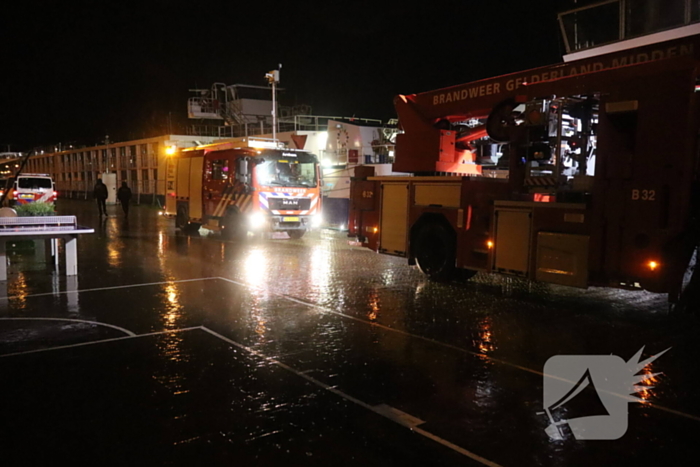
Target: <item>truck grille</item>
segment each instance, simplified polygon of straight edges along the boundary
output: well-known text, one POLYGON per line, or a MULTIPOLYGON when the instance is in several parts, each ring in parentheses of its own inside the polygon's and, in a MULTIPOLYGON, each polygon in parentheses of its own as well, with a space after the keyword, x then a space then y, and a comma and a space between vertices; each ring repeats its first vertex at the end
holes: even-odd
POLYGON ((311 199, 309 198, 283 197, 277 197, 273 198, 268 198, 269 210, 310 210, 311 199))

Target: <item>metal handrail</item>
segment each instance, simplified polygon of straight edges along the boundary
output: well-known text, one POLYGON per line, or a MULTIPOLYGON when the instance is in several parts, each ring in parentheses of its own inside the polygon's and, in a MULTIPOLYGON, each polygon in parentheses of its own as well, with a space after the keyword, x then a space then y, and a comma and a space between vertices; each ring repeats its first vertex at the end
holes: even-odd
POLYGON ((629 19, 627 15, 629 0, 606 0, 590 5, 584 6, 566 11, 558 14, 558 20, 567 54, 616 42, 632 38, 651 34, 665 30, 687 25, 695 22, 692 17, 692 4, 691 0, 682 0, 684 4, 683 21, 673 26, 666 28, 653 29, 640 34, 628 34, 629 19), (616 3, 619 5, 618 10, 618 30, 616 35, 617 40, 578 48, 578 44, 571 44, 567 32, 564 21, 567 16, 607 6, 616 3))

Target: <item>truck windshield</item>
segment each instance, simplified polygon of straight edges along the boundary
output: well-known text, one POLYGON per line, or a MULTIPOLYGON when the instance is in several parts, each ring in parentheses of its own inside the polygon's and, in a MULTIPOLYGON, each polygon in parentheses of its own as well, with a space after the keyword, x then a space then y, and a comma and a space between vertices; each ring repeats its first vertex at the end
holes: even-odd
POLYGON ((301 162, 294 160, 281 160, 267 160, 257 166, 256 171, 258 184, 262 186, 310 187, 315 187, 317 183, 316 176, 316 162, 301 162))
POLYGON ((19 177, 18 180, 18 188, 23 189, 52 189, 52 181, 50 178, 30 177, 19 177))

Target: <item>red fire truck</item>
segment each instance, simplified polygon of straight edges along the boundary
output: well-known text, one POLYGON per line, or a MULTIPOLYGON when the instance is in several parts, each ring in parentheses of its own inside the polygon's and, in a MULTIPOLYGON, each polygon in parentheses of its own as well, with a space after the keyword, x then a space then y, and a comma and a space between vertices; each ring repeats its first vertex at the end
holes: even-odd
POLYGON ((686 285, 700 283, 700 273, 692 273, 700 239, 700 166, 698 157, 700 36, 692 36, 419 94, 397 96, 395 104, 403 134, 397 137, 394 171, 411 173, 406 177, 374 177, 371 167, 358 167, 351 185, 350 234, 359 238, 365 246, 382 253, 404 256, 432 279, 442 280, 483 271, 584 288, 590 285, 641 289, 668 294, 671 302, 684 301, 686 285))
POLYGON ((301 238, 307 230, 321 226, 321 214, 320 172, 317 157, 308 152, 288 149, 258 149, 248 146, 248 142, 233 141, 219 143, 182 150, 168 161, 166 194, 166 214, 175 217, 177 226, 184 230, 204 227, 210 230, 219 231, 227 238, 241 237, 249 232, 284 231, 292 238, 301 238))

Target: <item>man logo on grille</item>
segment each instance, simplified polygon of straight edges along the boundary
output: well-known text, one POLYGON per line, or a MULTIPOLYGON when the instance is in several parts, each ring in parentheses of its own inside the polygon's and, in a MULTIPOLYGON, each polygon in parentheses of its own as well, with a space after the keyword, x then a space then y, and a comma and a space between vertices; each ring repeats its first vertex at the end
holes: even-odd
POLYGON ((639 384, 653 379, 661 373, 644 372, 637 375, 656 359, 665 353, 669 348, 643 361, 640 361, 644 346, 627 362, 615 355, 560 355, 552 357, 546 362, 544 369, 544 408, 550 424, 545 430, 551 439, 558 440, 564 439, 570 433, 576 440, 617 440, 626 433, 628 426, 628 402, 640 402, 637 393, 654 387, 639 384))

